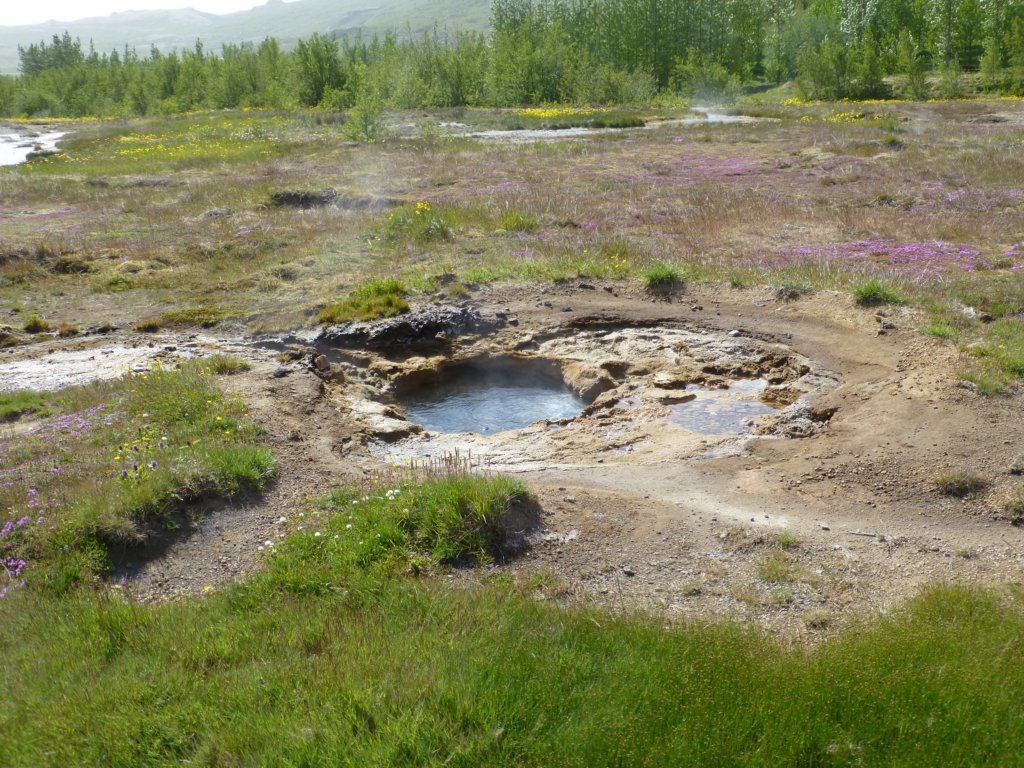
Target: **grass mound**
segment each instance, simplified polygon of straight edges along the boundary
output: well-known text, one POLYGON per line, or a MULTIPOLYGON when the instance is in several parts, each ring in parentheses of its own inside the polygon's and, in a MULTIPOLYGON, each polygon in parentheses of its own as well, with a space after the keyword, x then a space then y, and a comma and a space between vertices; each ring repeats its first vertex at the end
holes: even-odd
POLYGON ((341 302, 329 305, 320 311, 317 319, 321 324, 330 325, 347 322, 366 321, 395 316, 409 311, 409 306, 405 298, 409 291, 402 282, 393 278, 372 280, 359 286, 348 298, 341 302))
POLYGON ((20 390, 9 393, 0 393, 0 423, 13 421, 25 415, 33 414, 44 417, 48 416, 51 412, 49 406, 50 397, 49 393, 26 390, 20 390))
POLYGON ((680 287, 684 284, 684 274, 676 265, 666 262, 659 261, 652 264, 643 271, 642 278, 647 289, 653 291, 664 291, 673 290, 680 287))
POLYGON ((166 524, 183 503, 210 496, 220 496, 264 488, 276 472, 273 456, 261 443, 261 431, 248 416, 242 403, 223 396, 207 363, 197 362, 175 369, 157 367, 146 373, 128 375, 115 381, 67 391, 48 399, 31 394, 19 396, 22 402, 45 403, 57 414, 28 432, 0 443, 0 507, 6 511, 5 535, 0 538, 0 558, 24 563, 16 579, 0 576, 0 589, 18 586, 22 580, 61 592, 105 574, 109 566, 109 549, 139 542, 154 528, 166 524))
POLYGON ((390 487, 339 490, 319 502, 309 514, 316 530, 305 529, 288 538, 272 555, 270 570, 273 578, 301 589, 319 590, 326 584, 353 579, 353 574, 363 569, 376 569, 388 573, 406 569, 416 572, 457 564, 488 562, 501 555, 507 533, 507 518, 512 511, 521 510, 531 497, 524 483, 504 477, 489 478, 460 474, 419 484, 407 481, 389 483, 390 487))

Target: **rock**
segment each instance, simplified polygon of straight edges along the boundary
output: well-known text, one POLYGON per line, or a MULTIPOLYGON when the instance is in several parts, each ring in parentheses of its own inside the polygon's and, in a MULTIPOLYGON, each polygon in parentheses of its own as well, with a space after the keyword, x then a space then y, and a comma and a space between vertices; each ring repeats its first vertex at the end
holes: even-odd
POLYGON ((730 330, 727 335, 731 338, 736 338, 741 336, 742 335, 741 331, 737 330, 730 330))
POLYGON ((275 378, 283 378, 289 375, 292 372, 287 368, 282 366, 278 366, 274 371, 272 375, 275 378))
POLYGON ((697 395, 693 392, 688 392, 681 390, 649 389, 644 394, 645 399, 651 400, 663 405, 669 405, 689 402, 696 399, 697 395))
POLYGON ((503 312, 484 315, 475 307, 457 307, 449 305, 436 305, 391 318, 361 323, 347 323, 325 329, 317 338, 318 342, 337 347, 383 347, 395 345, 417 345, 436 346, 447 343, 451 339, 465 335, 485 335, 506 326, 509 320, 503 312))
POLYGON ((316 356, 313 360, 313 364, 316 370, 323 372, 329 371, 331 366, 330 363, 325 355, 321 354, 316 356))
POLYGON ((207 220, 229 217, 234 213, 233 209, 227 207, 222 208, 216 208, 206 211, 201 218, 207 220))
POLYGON ((636 575, 636 571, 630 566, 626 566, 622 569, 624 574, 628 577, 633 577, 636 575))
POLYGON ((330 205, 338 199, 338 192, 331 187, 318 192, 305 190, 285 190, 272 193, 271 198, 272 205, 276 207, 292 207, 302 209, 308 209, 330 205))
POLYGON ((567 385, 576 392, 581 398, 589 403, 593 401, 600 395, 616 387, 617 383, 605 370, 579 361, 570 363, 563 368, 563 377, 567 385))
POLYGON ((655 374, 651 380, 652 384, 658 389, 669 390, 685 389, 690 382, 689 377, 683 374, 663 371, 655 374))

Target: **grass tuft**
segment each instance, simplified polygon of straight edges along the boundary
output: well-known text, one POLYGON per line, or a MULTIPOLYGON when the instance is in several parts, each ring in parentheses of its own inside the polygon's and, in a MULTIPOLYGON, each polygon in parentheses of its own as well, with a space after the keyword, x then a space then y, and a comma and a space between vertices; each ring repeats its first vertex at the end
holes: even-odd
POLYGON ((853 296, 858 305, 868 307, 886 304, 901 304, 905 302, 905 298, 898 291, 879 280, 873 278, 854 285, 853 296))
POLYGON ((510 210, 502 214, 497 223, 497 231, 529 233, 535 233, 538 229, 538 222, 535 216, 516 210, 510 210))
POLYGON ((667 262, 658 261, 645 268, 642 274, 643 281, 648 290, 657 291, 664 291, 671 290, 681 287, 684 283, 684 274, 676 265, 667 262))
POLYGON ((368 321, 376 319, 391 317, 408 312, 410 308, 405 298, 409 291, 402 282, 393 278, 371 280, 361 285, 344 301, 329 305, 320 311, 317 318, 321 324, 330 325, 348 322, 368 321))
POLYGON ((4 404, 13 409, 52 410, 54 415, 34 428, 0 444, 0 463, 9 481, 0 486, 0 509, 21 524, 2 540, 3 556, 28 562, 24 577, 31 584, 65 589, 92 582, 108 568, 110 547, 138 544, 187 505, 207 498, 263 489, 275 475, 274 457, 262 443, 262 431, 249 418, 241 401, 224 397, 204 361, 172 369, 157 367, 142 373, 49 396, 32 393, 9 397, 4 404))
POLYGON ((940 475, 933 479, 933 485, 940 494, 951 497, 963 498, 983 490, 988 484, 987 480, 979 474, 964 470, 959 470, 940 475))
POLYGON ((48 323, 37 315, 33 314, 25 324, 23 330, 31 334, 38 334, 50 331, 51 327, 48 323))

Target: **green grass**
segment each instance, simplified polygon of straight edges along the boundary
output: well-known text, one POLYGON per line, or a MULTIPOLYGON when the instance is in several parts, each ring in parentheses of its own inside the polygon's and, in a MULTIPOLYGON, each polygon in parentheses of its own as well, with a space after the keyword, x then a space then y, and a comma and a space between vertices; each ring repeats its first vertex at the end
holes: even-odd
POLYGON ((9 393, 0 393, 0 423, 13 421, 23 416, 30 414, 45 417, 51 414, 49 404, 51 397, 49 393, 30 390, 21 390, 9 393))
POLYGON ((800 542, 797 536, 789 532, 782 532, 775 537, 775 542, 778 547, 785 550, 790 550, 798 548, 800 546, 800 542))
POLYGON ((386 217, 380 238, 389 243, 405 244, 410 242, 422 245, 453 240, 456 228, 456 212, 450 209, 442 208, 427 201, 421 201, 413 205, 402 206, 391 211, 386 217))
POLYGON ((357 321, 366 321, 395 316, 409 311, 409 305, 405 299, 408 290, 402 282, 394 278, 371 280, 361 285, 344 301, 326 306, 318 314, 318 323, 329 325, 357 321))
POLYGON ((1001 394, 1007 392, 1015 380, 1024 377, 1024 321, 1008 318, 1002 318, 990 324, 986 330, 982 341, 969 347, 969 351, 975 359, 975 366, 964 376, 970 381, 974 382, 982 394, 1001 394))
POLYGON ((684 274, 676 265, 666 262, 660 261, 652 264, 643 270, 642 276, 643 282, 648 289, 660 291, 671 290, 680 287, 684 282, 684 274))
POLYGON ((27 333, 34 334, 44 333, 49 331, 51 327, 48 323, 37 315, 33 314, 25 324, 23 328, 27 333))
POLYGON ((785 552, 773 552, 757 563, 755 571, 763 581, 774 584, 784 584, 796 581, 799 569, 790 555, 785 552))
MULTIPOLYGON (((276 547, 265 573, 203 600, 146 606, 110 593, 55 597, 18 589, 1 602, 0 760, 5 766, 154 765, 520 766, 895 765, 1015 765, 1024 733, 1024 675, 1014 652, 1024 641, 1024 614, 1019 605, 978 589, 930 588, 899 611, 810 649, 794 648, 729 622, 666 627, 663 621, 539 603, 499 578, 473 588, 442 579, 381 575, 378 569, 358 568, 355 528, 337 540, 326 526, 318 537, 311 524, 276 547)), ((807 618, 811 628, 829 623, 820 610, 807 618)))
POLYGON ((224 397, 211 372, 218 366, 200 361, 177 369, 157 368, 110 382, 64 391, 45 401, 56 415, 36 428, 0 444, 0 465, 7 471, 0 490, 0 504, 6 519, 27 521, 2 541, 2 554, 29 562, 24 577, 30 584, 60 592, 103 575, 110 565, 110 551, 138 544, 182 512, 188 504, 208 498, 262 490, 275 475, 273 454, 261 443, 261 429, 249 418, 241 401, 224 397))
POLYGON ((499 231, 510 232, 533 233, 537 231, 539 227, 537 219, 534 215, 517 210, 510 210, 505 212, 499 217, 496 229, 499 231))
POLYGON ((203 363, 209 371, 217 375, 231 375, 244 372, 251 370, 252 365, 248 362, 236 356, 225 354, 219 354, 204 359, 203 363))
POLYGON ((853 290, 853 296, 857 304, 867 307, 877 306, 887 304, 901 304, 905 302, 905 298, 901 293, 877 279, 872 278, 856 284, 853 290))
POLYGON ((224 311, 215 307, 201 306, 177 310, 170 310, 160 315, 142 319, 135 324, 135 330, 142 332, 154 332, 167 328, 188 328, 193 327, 212 328, 225 316, 224 311))

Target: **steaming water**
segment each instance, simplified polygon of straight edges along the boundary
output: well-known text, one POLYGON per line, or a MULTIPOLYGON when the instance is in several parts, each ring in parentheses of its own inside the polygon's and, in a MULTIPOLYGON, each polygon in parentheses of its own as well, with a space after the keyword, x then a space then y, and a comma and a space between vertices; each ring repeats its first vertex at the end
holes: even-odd
POLYGON ((696 399, 670 407, 670 419, 672 423, 689 431, 712 435, 728 435, 741 434, 752 431, 751 422, 776 410, 758 399, 759 394, 765 389, 766 382, 759 379, 733 381, 727 390, 706 389, 692 386, 687 388, 696 394, 696 399))
POLYGON ((520 371, 483 372, 469 371, 435 386, 416 391, 403 399, 402 404, 409 419, 431 432, 488 434, 521 428, 540 420, 573 418, 581 412, 585 404, 558 380, 520 371))
POLYGON ((60 132, 28 135, 15 132, 8 127, 0 127, 0 166, 16 165, 25 161, 31 152, 41 150, 55 150, 58 142, 66 133, 60 132))

